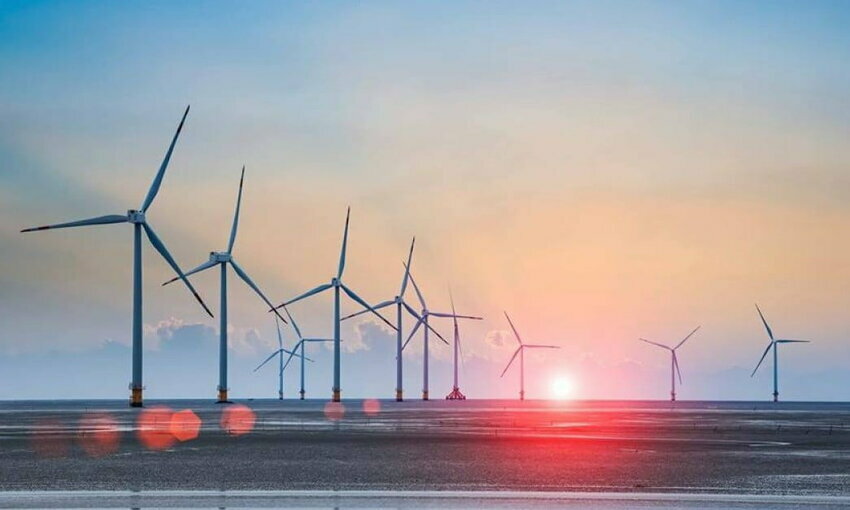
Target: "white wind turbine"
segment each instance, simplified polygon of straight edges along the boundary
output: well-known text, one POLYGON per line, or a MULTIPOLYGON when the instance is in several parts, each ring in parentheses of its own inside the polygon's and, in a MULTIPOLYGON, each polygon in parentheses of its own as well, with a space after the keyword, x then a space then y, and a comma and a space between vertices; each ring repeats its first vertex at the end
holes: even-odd
POLYGON ((187 287, 208 314, 213 316, 209 309, 195 290, 165 246, 146 219, 146 213, 158 193, 173 151, 186 119, 189 110, 187 106, 158 171, 139 210, 131 209, 124 214, 108 215, 70 222, 24 229, 23 232, 106 224, 129 223, 133 225, 134 232, 133 253, 133 310, 132 333, 132 376, 130 385, 131 395, 130 406, 141 407, 143 402, 142 358, 143 354, 142 283, 142 233, 143 229, 151 244, 165 260, 187 287))
POLYGON ((343 283, 342 278, 345 265, 350 212, 348 207, 337 275, 331 279, 330 283, 320 285, 280 305, 276 308, 284 307, 332 288, 334 289, 334 378, 332 392, 332 399, 335 403, 341 400, 341 384, 340 379, 341 375, 340 360, 341 356, 340 339, 340 289, 353 300, 374 314, 384 322, 394 329, 393 325, 366 302, 343 283))
POLYGON ((513 355, 509 362, 503 371, 500 377, 503 377, 513 362, 519 354, 520 362, 520 400, 524 400, 525 393, 524 380, 524 351, 528 348, 543 348, 560 349, 560 346, 533 344, 524 344, 521 339, 508 314, 504 312, 505 317, 508 321, 511 328, 519 345, 513 355))
MULTIPOLYGON (((411 263, 415 240, 415 236, 411 243, 409 254, 402 279, 400 291, 393 299, 385 301, 374 306, 373 309, 376 310, 392 305, 396 305, 396 401, 403 401, 403 360, 402 356, 403 348, 403 335, 402 330, 403 326, 402 313, 402 308, 411 314, 418 322, 421 318, 417 312, 404 300, 404 296, 409 279, 409 268, 411 263)), ((358 316, 369 311, 365 309, 358 312, 354 313, 342 318, 344 320, 358 316)))
POLYGON ((278 391, 279 399, 283 401, 284 391, 284 370, 293 356, 298 357, 302 359, 302 401, 303 399, 303 360, 313 361, 303 356, 303 348, 301 354, 296 354, 298 344, 291 351, 283 348, 283 339, 280 327, 280 320, 276 315, 275 319, 279 349, 275 351, 269 356, 259 365, 254 369, 254 373, 276 356, 278 356, 279 366, 279 387, 278 391), (283 354, 288 354, 289 358, 284 363, 283 354))
POLYGON ((773 350, 773 401, 778 403, 778 344, 789 343, 809 343, 809 340, 779 339, 774 339, 773 333, 757 304, 756 305, 757 311, 764 325, 770 340, 768 345, 751 375, 752 378, 760 366, 771 349, 773 350))
POLYGON ((460 338, 458 321, 452 294, 450 289, 449 293, 452 311, 454 343, 453 344, 453 390, 446 396, 446 400, 466 400, 466 396, 460 391, 459 386, 458 367, 459 357, 462 361, 462 351, 460 338))
POLYGON ((405 265, 406 270, 422 308, 419 314, 420 317, 408 337, 402 348, 403 350, 411 340, 420 327, 424 325, 423 332, 423 385, 422 400, 429 400, 429 331, 434 332, 441 341, 448 345, 448 343, 429 323, 429 317, 461 319, 482 320, 481 317, 461 315, 454 313, 436 312, 429 310, 421 292, 412 275, 409 270, 409 266, 405 265))
POLYGON ((682 379, 676 351, 680 347, 698 330, 701 329, 699 325, 674 347, 672 347, 642 338, 638 340, 660 347, 667 350, 671 353, 671 401, 676 401, 676 377, 678 374, 679 382, 682 385, 682 379))
MULTIPOLYGON (((240 178, 236 205, 227 250, 218 252, 214 251, 209 253, 209 260, 186 273, 186 277, 216 266, 220 266, 220 323, 219 366, 218 403, 228 403, 228 335, 227 266, 230 265, 238 276, 270 307, 274 306, 245 272, 236 262, 232 254, 236 238, 240 212, 245 170, 243 165, 240 178)), ((286 324, 285 319, 275 310, 276 316, 286 324)), ((174 278, 162 284, 166 285, 179 279, 174 278)))

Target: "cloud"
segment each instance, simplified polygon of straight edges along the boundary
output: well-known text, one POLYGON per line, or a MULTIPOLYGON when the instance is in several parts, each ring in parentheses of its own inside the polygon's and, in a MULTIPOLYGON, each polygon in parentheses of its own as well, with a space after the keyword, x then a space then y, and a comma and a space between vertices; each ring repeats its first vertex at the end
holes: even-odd
POLYGON ((356 324, 354 339, 345 338, 341 345, 346 352, 354 352, 362 350, 370 350, 375 342, 379 343, 388 344, 394 340, 394 332, 386 326, 372 319, 367 319, 356 324))
POLYGON ((511 335, 508 331, 502 330, 491 330, 486 334, 484 339, 485 343, 493 347, 500 348, 504 347, 509 341, 511 335))

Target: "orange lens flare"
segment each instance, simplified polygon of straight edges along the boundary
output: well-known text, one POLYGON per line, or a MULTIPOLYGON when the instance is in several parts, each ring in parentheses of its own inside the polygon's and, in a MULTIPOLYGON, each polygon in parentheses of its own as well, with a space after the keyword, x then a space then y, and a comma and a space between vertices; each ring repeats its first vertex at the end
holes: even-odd
POLYGON ((170 424, 170 431, 174 438, 181 442, 193 440, 199 436, 202 421, 192 410, 186 409, 174 413, 171 417, 170 424))
POLYGON ((151 450, 164 450, 173 446, 176 440, 171 431, 171 421, 173 413, 171 409, 163 406, 158 406, 142 410, 139 415, 137 421, 137 437, 142 444, 147 448, 151 450))
POLYGON ((363 401, 363 411, 366 415, 371 416, 375 416, 380 413, 381 409, 380 401, 376 399, 367 399, 363 401))
POLYGON ((114 453, 118 450, 121 434, 118 428, 118 424, 115 418, 106 413, 88 413, 83 415, 79 422, 77 439, 78 443, 84 452, 90 457, 102 457, 114 453))
POLYGON ((220 423, 221 428, 228 434, 236 436, 247 434, 253 430, 256 420, 256 415, 254 411, 245 405, 235 404, 224 409, 221 416, 220 423))
POLYGON ((327 402, 324 407, 324 411, 325 417, 329 420, 334 421, 338 421, 342 419, 345 413, 345 409, 344 405, 340 402, 327 402))

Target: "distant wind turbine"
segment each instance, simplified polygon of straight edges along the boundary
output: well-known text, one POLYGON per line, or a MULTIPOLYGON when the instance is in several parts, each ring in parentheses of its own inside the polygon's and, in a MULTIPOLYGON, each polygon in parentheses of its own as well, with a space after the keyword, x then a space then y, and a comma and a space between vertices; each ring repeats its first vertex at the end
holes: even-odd
POLYGON ((543 348, 560 349, 560 346, 533 344, 524 344, 521 339, 508 314, 504 312, 505 317, 508 321, 511 328, 519 345, 513 355, 509 362, 503 371, 500 377, 503 377, 513 362, 519 354, 520 360, 520 400, 524 400, 525 393, 524 380, 524 352, 526 348, 543 348))
MULTIPOLYGON (((303 364, 304 358, 302 349, 302 354, 296 354, 297 348, 297 344, 291 351, 284 348, 282 335, 280 327, 280 320, 276 315, 275 319, 279 348, 268 357, 259 365, 253 370, 255 372, 269 361, 276 356, 279 356, 279 387, 278 391, 279 399, 283 401, 284 391, 284 371, 290 359, 294 356, 301 358, 302 362, 302 400, 303 398, 303 364), (290 354, 285 364, 283 358, 283 354, 290 354)), ((313 362, 309 358, 308 361, 313 362)))
POLYGON ((143 229, 150 242, 184 283, 210 317, 214 316, 195 290, 165 246, 146 219, 146 213, 158 193, 175 146, 189 111, 187 106, 158 171, 139 210, 132 209, 121 215, 108 215, 76 221, 25 229, 21 232, 26 232, 95 225, 129 223, 133 225, 134 233, 133 298, 132 347, 132 377, 130 385, 131 393, 130 406, 140 408, 143 404, 142 358, 143 354, 142 343, 143 339, 142 302, 142 231, 143 229))
POLYGON ((323 338, 304 338, 296 322, 287 309, 284 309, 291 325, 295 331, 298 338, 298 342, 294 346, 291 353, 284 364, 283 369, 289 364, 293 356, 298 356, 300 359, 300 390, 299 392, 301 401, 305 399, 305 359, 309 359, 305 356, 306 343, 314 343, 333 342, 333 339, 323 338), (300 347, 300 355, 294 354, 297 353, 300 347))
POLYGON ((453 390, 446 396, 446 400, 466 400, 466 396, 459 390, 458 365, 459 358, 462 359, 462 351, 456 311, 451 290, 449 290, 450 299, 452 311, 454 343, 453 344, 453 390))
MULTIPOLYGON (((228 317, 227 288, 227 269, 228 263, 240 278, 270 307, 274 306, 244 271, 236 262, 232 255, 236 237, 240 212, 245 170, 244 165, 241 174, 234 216, 227 249, 220 252, 210 252, 208 260, 185 274, 186 277, 216 266, 220 266, 220 320, 219 371, 218 398, 217 403, 228 403, 228 393, 229 389, 227 384, 228 374, 228 317)), ((275 310, 276 316, 286 324, 286 320, 275 310)), ((167 285, 179 279, 174 278, 162 284, 167 285)))
POLYGON ((768 345, 751 375, 752 378, 760 366, 771 349, 773 350, 773 384, 774 388, 773 395, 773 401, 778 403, 778 344, 789 343, 809 343, 809 340, 779 339, 774 339, 773 333, 757 304, 756 305, 757 311, 764 325, 770 340, 768 345))
POLYGON ((411 331, 402 349, 406 347, 418 330, 420 326, 425 326, 423 329, 423 383, 422 400, 429 400, 429 330, 435 333, 442 342, 448 345, 448 343, 429 323, 429 317, 449 318, 458 319, 482 320, 481 317, 461 315, 454 313, 436 312, 429 310, 421 292, 412 275, 409 271, 409 266, 405 266, 408 272, 409 277, 421 306, 420 317, 414 327, 411 331))
MULTIPOLYGON (((415 236, 411 243, 409 254, 402 279, 400 291, 393 299, 385 301, 374 306, 374 311, 395 304, 396 306, 396 401, 403 401, 403 360, 402 356, 403 348, 403 333, 402 308, 411 314, 418 322, 421 318, 417 312, 404 300, 404 296, 409 280, 409 268, 411 263, 415 241, 415 236)), ((360 311, 341 318, 344 320, 358 316, 370 310, 364 309, 360 311)))
POLYGON ((682 384, 682 379, 677 357, 676 350, 684 344, 696 331, 700 329, 699 325, 674 347, 672 347, 642 338, 638 340, 663 348, 671 352, 671 401, 676 401, 676 377, 678 374, 679 383, 682 384))
POLYGON ((343 283, 342 278, 345 265, 350 212, 348 207, 337 275, 331 279, 330 283, 320 285, 280 305, 276 308, 284 307, 306 298, 322 292, 330 288, 334 288, 334 379, 332 391, 332 399, 335 403, 341 400, 341 380, 340 360, 341 356, 340 339, 340 289, 346 293, 351 299, 370 311, 395 330, 393 325, 359 296, 343 283))

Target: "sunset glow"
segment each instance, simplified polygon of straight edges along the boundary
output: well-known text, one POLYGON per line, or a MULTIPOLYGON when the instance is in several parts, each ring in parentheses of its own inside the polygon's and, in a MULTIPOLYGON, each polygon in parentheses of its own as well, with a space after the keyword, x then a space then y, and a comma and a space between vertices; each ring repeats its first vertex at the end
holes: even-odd
POLYGON ((575 385, 573 381, 570 377, 563 375, 559 375, 552 380, 550 386, 550 392, 551 398, 558 400, 564 400, 573 398, 575 391, 575 385))

